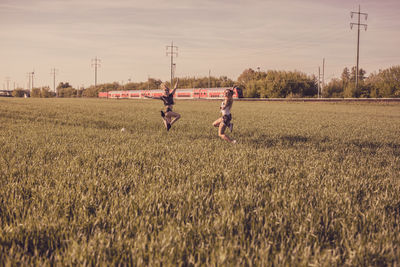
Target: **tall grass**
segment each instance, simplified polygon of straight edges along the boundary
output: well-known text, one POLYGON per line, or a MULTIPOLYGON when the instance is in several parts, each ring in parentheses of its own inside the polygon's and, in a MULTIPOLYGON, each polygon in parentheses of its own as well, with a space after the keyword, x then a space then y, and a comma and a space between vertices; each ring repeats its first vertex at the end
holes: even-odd
POLYGON ((400 265, 400 104, 273 103, 235 102, 233 108, 234 133, 227 133, 239 141, 237 145, 231 145, 219 139, 211 123, 219 117, 217 101, 177 101, 175 110, 183 115, 168 133, 162 126, 159 101, 130 101, 79 99, 0 99, 0 265, 36 264, 79 265, 110 265, 121 264, 144 265, 322 265, 400 265))

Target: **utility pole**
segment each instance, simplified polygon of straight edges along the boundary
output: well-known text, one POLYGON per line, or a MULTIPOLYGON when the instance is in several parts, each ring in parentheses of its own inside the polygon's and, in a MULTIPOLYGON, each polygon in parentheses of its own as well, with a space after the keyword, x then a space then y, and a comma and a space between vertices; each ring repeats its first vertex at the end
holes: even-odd
POLYGON ((29 77, 30 86, 31 86, 30 90, 32 91, 34 87, 34 71, 28 73, 29 77))
POLYGON ((100 66, 101 60, 96 57, 95 59, 92 59, 92 67, 96 68, 95 69, 95 89, 97 86, 97 68, 101 66, 101 64, 100 66))
POLYGON ((55 77, 58 72, 58 70, 54 68, 52 70, 51 68, 51 73, 49 74, 53 75, 53 87, 54 93, 56 93, 57 98, 58 96, 58 92, 56 90, 55 77))
POLYGON ((367 28, 367 24, 362 24, 360 23, 360 19, 361 15, 363 15, 365 19, 366 20, 367 20, 368 14, 366 13, 361 13, 360 10, 360 4, 358 12, 351 12, 351 18, 353 18, 353 15, 356 14, 358 15, 358 22, 356 23, 350 23, 350 28, 352 29, 354 25, 357 25, 358 29, 357 33, 357 55, 356 74, 356 89, 358 88, 359 78, 359 48, 360 30, 360 26, 364 26, 366 32, 367 28))
POLYGON ((169 56, 170 54, 171 58, 171 89, 173 86, 173 67, 174 69, 173 57, 176 56, 177 58, 178 54, 178 51, 177 53, 178 47, 173 45, 173 41, 172 41, 170 46, 166 46, 166 55, 169 56), (174 49, 176 50, 174 53, 174 49))
POLYGON ((6 77, 6 80, 5 78, 7 86, 7 90, 9 90, 9 87, 10 77, 6 77))
POLYGON ((322 96, 322 92, 323 94, 325 84, 324 79, 325 65, 325 58, 323 58, 323 64, 322 77, 322 81, 321 94, 321 98, 322 96))
POLYGON ((323 58, 323 64, 322 79, 322 86, 323 88, 325 84, 324 79, 325 65, 325 58, 323 58))
POLYGON ((320 98, 320 79, 321 75, 320 71, 320 67, 317 69, 319 69, 318 80, 317 84, 318 86, 318 98, 320 98))
POLYGON ((27 73, 28 79, 27 90, 30 90, 31 86, 31 77, 30 72, 27 73))
POLYGON ((209 68, 208 82, 208 88, 210 88, 210 77, 211 71, 209 68))

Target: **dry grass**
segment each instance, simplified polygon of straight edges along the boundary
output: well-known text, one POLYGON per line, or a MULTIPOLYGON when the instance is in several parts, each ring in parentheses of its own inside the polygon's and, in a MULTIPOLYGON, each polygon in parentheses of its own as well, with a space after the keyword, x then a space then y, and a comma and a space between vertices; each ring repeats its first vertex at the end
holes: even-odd
POLYGON ((159 101, 123 101, 84 99, 0 99, 0 263, 5 264, 107 265, 124 263, 136 265, 205 265, 400 265, 400 104, 269 103, 235 102, 233 109, 235 128, 232 136, 240 142, 234 147, 217 138, 217 130, 210 125, 218 116, 219 102, 191 101, 178 101, 175 108, 183 117, 168 133, 162 128, 159 101))

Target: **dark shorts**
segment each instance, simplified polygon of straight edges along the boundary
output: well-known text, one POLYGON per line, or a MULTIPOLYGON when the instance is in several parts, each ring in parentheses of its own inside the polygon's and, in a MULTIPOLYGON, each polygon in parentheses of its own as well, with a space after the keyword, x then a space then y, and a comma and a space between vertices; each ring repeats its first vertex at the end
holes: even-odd
POLYGON ((169 106, 166 110, 166 113, 169 112, 173 111, 172 110, 169 106))
POLYGON ((228 115, 223 115, 223 123, 224 125, 229 126, 232 119, 232 115, 230 114, 228 115))

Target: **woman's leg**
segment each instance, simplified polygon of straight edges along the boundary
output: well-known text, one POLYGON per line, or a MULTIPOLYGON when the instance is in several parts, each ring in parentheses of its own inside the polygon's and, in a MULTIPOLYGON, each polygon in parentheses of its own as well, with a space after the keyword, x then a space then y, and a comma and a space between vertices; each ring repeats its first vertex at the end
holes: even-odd
POLYGON ((170 123, 171 122, 170 117, 169 119, 163 111, 161 111, 161 115, 163 120, 164 125, 167 130, 169 130, 170 126, 171 128, 170 123))
POLYGON ((221 123, 219 125, 219 132, 218 130, 219 137, 231 143, 236 143, 236 140, 232 140, 230 137, 225 134, 225 131, 227 127, 225 124, 221 123))
POLYGON ((213 122, 213 126, 215 127, 219 127, 219 126, 221 123, 223 119, 221 118, 217 119, 217 120, 213 122))
POLYGON ((175 112, 169 111, 168 113, 167 111, 166 118, 168 118, 170 122, 171 127, 177 120, 179 120, 181 116, 180 114, 175 112))

